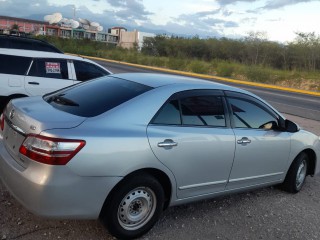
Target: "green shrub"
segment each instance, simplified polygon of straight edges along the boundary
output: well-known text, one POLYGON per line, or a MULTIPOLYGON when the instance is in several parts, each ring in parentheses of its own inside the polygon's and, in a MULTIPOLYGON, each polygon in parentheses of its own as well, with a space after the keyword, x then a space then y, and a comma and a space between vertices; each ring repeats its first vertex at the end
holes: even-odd
POLYGON ((272 82, 270 70, 265 68, 263 68, 259 66, 249 66, 246 68, 246 72, 245 74, 247 79, 251 81, 257 82, 268 83, 272 82))
POLYGON ((204 61, 196 60, 191 61, 188 65, 187 68, 187 70, 188 70, 195 73, 204 74, 209 73, 210 69, 210 64, 204 61))
POLYGON ((227 61, 219 59, 219 55, 215 55, 210 58, 198 55, 198 59, 191 58, 192 54, 185 49, 183 53, 175 56, 168 57, 170 54, 159 56, 146 55, 135 50, 129 50, 117 47, 113 45, 95 41, 91 41, 87 39, 66 39, 49 36, 38 36, 37 38, 47 41, 54 45, 58 48, 67 53, 79 54, 91 56, 95 56, 108 59, 158 67, 162 67, 176 70, 187 71, 204 74, 216 74, 223 77, 232 77, 236 79, 274 84, 284 81, 280 84, 291 87, 300 87, 306 82, 305 86, 309 84, 311 88, 320 90, 320 71, 299 71, 298 68, 291 71, 281 70, 274 69, 266 66, 248 65, 230 60, 227 61), (207 61, 201 60, 199 59, 206 59, 207 61))
POLYGON ((186 60, 178 58, 169 58, 169 59, 166 64, 166 68, 167 67, 171 69, 178 70, 185 70, 186 64, 186 60))
POLYGON ((224 62, 220 62, 222 63, 219 63, 216 69, 216 72, 218 76, 225 77, 231 77, 234 71, 234 66, 232 64, 224 62))

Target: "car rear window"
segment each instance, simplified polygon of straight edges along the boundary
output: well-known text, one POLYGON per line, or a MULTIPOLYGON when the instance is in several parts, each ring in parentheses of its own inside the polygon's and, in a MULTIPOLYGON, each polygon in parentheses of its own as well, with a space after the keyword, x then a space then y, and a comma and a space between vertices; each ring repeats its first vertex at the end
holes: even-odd
POLYGON ((143 93, 152 89, 151 87, 137 83, 113 77, 103 77, 72 86, 44 96, 44 100, 54 107, 62 111, 75 115, 85 117, 93 117, 101 114, 133 98, 143 93))

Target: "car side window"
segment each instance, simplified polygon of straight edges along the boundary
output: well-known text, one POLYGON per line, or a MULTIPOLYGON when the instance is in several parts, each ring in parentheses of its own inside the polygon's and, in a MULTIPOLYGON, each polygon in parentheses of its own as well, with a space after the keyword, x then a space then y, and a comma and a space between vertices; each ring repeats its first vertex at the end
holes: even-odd
POLYGON ((274 126, 271 123, 278 124, 278 119, 257 104, 243 99, 233 98, 228 98, 228 101, 231 107, 233 117, 234 127, 237 128, 242 128, 265 129, 270 129, 274 126))
POLYGON ((1 61, 0 68, 0 74, 7 74, 20 75, 24 75, 26 74, 31 62, 32 58, 26 57, 15 56, 0 54, 0 63, 1 61))
POLYGON ((81 61, 73 61, 75 69, 76 75, 76 77, 78 81, 84 81, 100 77, 110 74, 108 72, 97 66, 93 64, 81 61))
POLYGON ((222 98, 218 96, 197 96, 193 97, 190 97, 179 100, 181 101, 182 123, 184 125, 212 126, 222 127, 226 126, 222 98))
POLYGON ((222 97, 216 96, 192 96, 189 97, 173 100, 165 104, 160 110, 151 123, 156 124, 173 125, 206 126, 225 127, 226 123, 223 105, 222 97))
POLYGON ((33 62, 28 75, 31 76, 49 78, 64 79, 68 79, 68 71, 67 60, 61 59, 39 59, 35 58, 33 62))
POLYGON ((164 105, 157 116, 156 117, 153 122, 155 124, 175 125, 180 125, 181 123, 181 119, 179 105, 179 101, 177 100, 172 100, 164 105))

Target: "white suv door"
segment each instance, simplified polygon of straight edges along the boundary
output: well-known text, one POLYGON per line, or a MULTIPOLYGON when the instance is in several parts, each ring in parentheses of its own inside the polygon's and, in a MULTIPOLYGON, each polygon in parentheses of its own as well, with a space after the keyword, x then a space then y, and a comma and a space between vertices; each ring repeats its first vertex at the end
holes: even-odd
POLYGON ((72 77, 68 68, 68 61, 65 59, 43 58, 34 58, 33 62, 27 75, 25 78, 25 88, 30 96, 41 95, 72 85, 75 83, 72 77))

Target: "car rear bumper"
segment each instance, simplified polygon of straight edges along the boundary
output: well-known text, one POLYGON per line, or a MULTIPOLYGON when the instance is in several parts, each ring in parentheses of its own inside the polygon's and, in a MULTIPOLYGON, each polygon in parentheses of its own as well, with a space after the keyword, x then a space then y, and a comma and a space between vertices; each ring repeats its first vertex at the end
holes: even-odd
POLYGON ((0 136, 0 178, 6 187, 11 193, 26 209, 35 214, 41 216, 58 218, 89 219, 96 219, 99 215, 104 202, 111 189, 123 178, 119 177, 83 177, 75 174, 66 166, 51 166, 31 161, 26 168, 21 167, 9 154, 5 148, 2 140, 0 136))

